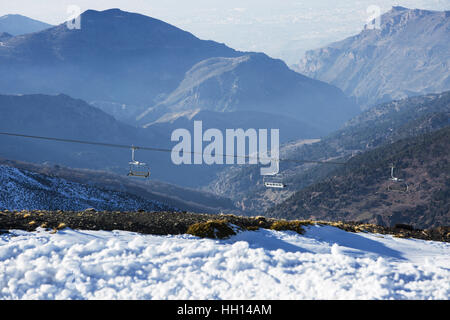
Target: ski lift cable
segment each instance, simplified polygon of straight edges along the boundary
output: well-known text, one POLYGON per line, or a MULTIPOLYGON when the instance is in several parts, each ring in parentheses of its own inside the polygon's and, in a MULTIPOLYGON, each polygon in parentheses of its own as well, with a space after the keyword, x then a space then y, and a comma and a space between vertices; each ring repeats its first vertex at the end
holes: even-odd
MULTIPOLYGON (((18 133, 0 132, 0 135, 27 138, 61 142, 83 144, 109 147, 129 149, 152 151, 163 152, 172 152, 171 149, 130 145, 115 144, 103 142, 96 142, 81 140, 39 136, 20 134, 18 133)), ((326 161, 314 160, 307 160, 287 159, 259 158, 260 160, 271 161, 285 162, 304 163, 327 164, 341 165, 345 165, 345 162, 326 161)), ((216 156, 231 157, 237 158, 252 159, 258 159, 257 157, 245 155, 246 156, 234 155, 220 154, 216 154, 216 156)), ((182 151, 191 154, 203 154, 198 152, 192 151, 182 151)))

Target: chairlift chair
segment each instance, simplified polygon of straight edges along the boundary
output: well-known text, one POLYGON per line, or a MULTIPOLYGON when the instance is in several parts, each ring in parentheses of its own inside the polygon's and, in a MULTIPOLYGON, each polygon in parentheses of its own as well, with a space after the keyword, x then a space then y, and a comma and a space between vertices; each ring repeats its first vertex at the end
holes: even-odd
POLYGON ((281 177, 275 175, 273 176, 264 176, 263 178, 264 186, 268 188, 277 188, 281 189, 286 187, 286 185, 281 177))
POLYGON ((132 146, 131 150, 132 152, 132 161, 129 162, 129 171, 127 175, 130 176, 134 176, 148 178, 150 175, 150 170, 148 166, 145 163, 135 160, 135 151, 139 148, 132 146))
POLYGON ((395 168, 393 164, 391 164, 391 176, 389 180, 393 182, 388 185, 388 190, 391 191, 407 192, 409 187, 407 183, 402 179, 398 178, 394 176, 394 168, 395 168))
POLYGON ((277 170, 274 172, 263 176, 263 182, 265 187, 268 188, 273 188, 282 189, 286 187, 287 186, 284 182, 284 178, 278 173, 279 171, 279 164, 277 161, 277 170))

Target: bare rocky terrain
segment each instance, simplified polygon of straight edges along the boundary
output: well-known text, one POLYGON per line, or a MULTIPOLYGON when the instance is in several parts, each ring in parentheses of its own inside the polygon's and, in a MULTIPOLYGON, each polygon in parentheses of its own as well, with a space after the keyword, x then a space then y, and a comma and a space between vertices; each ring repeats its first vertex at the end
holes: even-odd
POLYGON ((399 224, 390 228, 377 225, 352 222, 338 222, 303 220, 290 221, 281 219, 267 218, 262 216, 248 217, 229 214, 221 214, 217 215, 186 212, 165 211, 161 212, 146 212, 142 211, 134 212, 106 211, 97 212, 93 208, 82 211, 46 211, 42 210, 26 211, 10 211, 6 210, 0 211, 0 232, 7 232, 12 229, 31 231, 42 228, 56 232, 61 229, 68 228, 82 230, 102 230, 106 231, 119 230, 158 235, 171 235, 187 233, 190 227, 196 224, 212 222, 223 222, 244 230, 256 230, 260 228, 279 230, 293 230, 301 233, 301 227, 315 223, 334 226, 350 232, 367 232, 383 234, 391 234, 398 237, 450 242, 450 227, 441 227, 426 229, 416 229, 408 225, 399 224))
POLYGON ((380 17, 380 27, 374 29, 366 28, 358 34, 319 49, 308 51, 297 66, 296 70, 310 77, 331 83, 344 91, 347 95, 355 97, 358 103, 364 107, 391 100, 428 93, 442 92, 449 89, 450 37, 449 29, 450 25, 450 11, 436 11, 404 8, 399 6, 395 6, 380 17))

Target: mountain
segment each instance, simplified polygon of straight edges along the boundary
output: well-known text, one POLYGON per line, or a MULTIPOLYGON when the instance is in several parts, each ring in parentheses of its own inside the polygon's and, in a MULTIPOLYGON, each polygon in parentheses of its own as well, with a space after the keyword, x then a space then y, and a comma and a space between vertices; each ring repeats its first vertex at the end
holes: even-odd
POLYGON ((272 59, 263 54, 239 52, 218 42, 202 40, 189 33, 157 19, 116 9, 101 11, 88 10, 81 15, 81 29, 69 29, 63 24, 35 33, 8 38, 0 48, 0 87, 3 93, 16 94, 32 93, 51 94, 63 93, 89 101, 97 101, 104 111, 111 107, 111 112, 129 122, 131 117, 148 109, 139 124, 148 124, 176 111, 191 111, 197 109, 212 111, 258 111, 295 118, 327 132, 358 112, 358 108, 340 90, 321 81, 313 80, 292 71, 280 60, 272 59), (116 106, 125 106, 129 109, 123 114, 116 106))
POLYGON ((131 104, 148 104, 174 89, 182 79, 186 71, 196 63, 206 58, 217 56, 239 56, 238 52, 217 42, 201 40, 191 34, 162 21, 138 14, 122 11, 117 8, 103 11, 88 10, 80 15, 80 29, 69 29, 65 23, 36 33, 17 36, 8 40, 0 49, 2 76, 0 80, 3 93, 37 93, 52 94, 63 93, 89 101, 94 100, 107 101, 131 104), (41 76, 45 73, 45 81, 41 76))
MULTIPOLYGON (((450 125, 450 91, 439 94, 432 94, 408 98, 378 105, 367 110, 349 121, 340 129, 324 137, 320 140, 294 141, 285 144, 280 147, 280 157, 285 159, 304 160, 317 160, 321 161, 336 160, 343 162, 359 154, 406 138, 428 133, 438 130, 450 125)), ((276 190, 265 188, 259 173, 259 168, 255 166, 231 167, 219 172, 216 178, 204 189, 229 198, 233 200, 237 206, 249 213, 259 213, 289 198, 295 192, 326 178, 333 170, 337 169, 337 165, 317 165, 308 163, 280 162, 281 176, 288 187, 282 190, 276 190)))
MULTIPOLYGON (((111 116, 79 99, 74 99, 66 95, 52 95, 32 94, 30 95, 0 95, 0 132, 21 133, 19 134, 51 137, 122 145, 127 146, 143 146, 170 150, 173 144, 170 140, 170 132, 157 132, 149 129, 139 128, 124 124, 118 121, 111 116)), ((66 143, 44 140, 27 139, 0 135, 0 156, 10 159, 39 163, 47 162, 77 168, 85 168, 97 170, 105 170, 123 175, 127 174, 128 164, 131 159, 131 151, 124 148, 114 148, 74 143, 66 143)), ((135 159, 145 162, 150 166, 152 179, 161 180, 177 184, 194 186, 207 182, 217 169, 211 166, 179 166, 172 164, 170 152, 159 152, 137 151, 135 159)))
MULTIPOLYGON (((4 32, 0 32, 0 41, 5 41, 13 37, 11 34, 4 32)), ((2 44, 3 46, 3 43, 2 44)))
POLYGON ((205 110, 219 112, 249 111, 262 112, 291 117, 303 123, 299 126, 305 128, 314 126, 328 132, 358 113, 357 107, 346 98, 340 90, 325 83, 308 78, 293 71, 286 66, 284 62, 270 58, 264 54, 255 53, 232 58, 216 57, 201 61, 188 70, 179 85, 165 100, 150 108, 139 117, 141 123, 160 121, 165 117, 176 116, 181 113, 197 110, 205 110))
POLYGON ((42 31, 43 30, 52 27, 52 25, 36 20, 17 14, 9 14, 0 17, 0 33, 4 32, 13 35, 20 35, 25 34, 42 31))
POLYGON ((211 128, 217 129, 224 133, 230 128, 241 128, 245 130, 252 128, 257 129, 280 129, 280 142, 285 142, 298 139, 298 137, 312 138, 320 136, 324 131, 307 123, 298 120, 291 117, 256 111, 246 111, 220 112, 196 109, 193 110, 167 114, 156 121, 145 125, 144 127, 160 135, 164 135, 164 133, 171 132, 178 128, 193 129, 193 121, 202 121, 202 126, 204 131, 211 128))
POLYGON ((349 160, 345 166, 334 171, 329 177, 320 182, 301 190, 282 203, 268 210, 268 215, 274 217, 281 217, 291 219, 313 219, 348 220, 374 223, 391 226, 401 223, 411 225, 417 228, 425 228, 450 225, 450 204, 448 200, 450 196, 450 186, 449 182, 450 170, 450 157, 448 151, 450 147, 450 127, 448 126, 435 132, 401 140, 394 143, 364 153, 349 160), (390 176, 389 163, 394 163, 397 169, 395 176, 404 180, 403 182, 393 182, 389 180, 390 176), (392 191, 390 188, 405 184, 409 185, 406 192, 392 191))
POLYGON ((135 126, 137 125, 136 118, 141 114, 148 108, 142 105, 130 104, 115 102, 111 101, 97 100, 93 100, 88 102, 89 104, 111 115, 116 119, 124 123, 135 126))
POLYGON ((180 210, 215 213, 224 212, 234 212, 238 211, 229 199, 214 195, 207 192, 202 192, 158 181, 152 180, 148 181, 130 178, 124 175, 120 175, 109 172, 99 170, 72 168, 66 167, 59 165, 39 164, 13 160, 9 160, 0 158, 0 166, 14 168, 22 172, 28 172, 36 176, 44 176, 66 181, 76 185, 84 185, 107 192, 116 193, 126 193, 133 197, 169 205, 180 210))
POLYGON ((101 189, 87 185, 79 184, 62 179, 6 166, 0 165, 0 184, 2 187, 0 190, 0 210, 61 210, 80 211, 89 208, 93 208, 99 211, 136 211, 140 209, 147 211, 162 211, 173 210, 173 208, 159 202, 144 199, 128 193, 101 189))
MULTIPOLYGON (((141 145, 145 142, 160 140, 149 132, 145 136, 136 128, 120 123, 111 116, 91 106, 82 100, 72 98, 62 94, 53 96, 38 94, 30 95, 0 95, 0 131, 25 134, 102 142, 107 141, 111 143, 131 145, 141 145)), ((121 150, 116 150, 109 148, 101 148, 85 145, 61 143, 49 141, 31 140, 1 136, 0 140, 2 144, 1 155, 8 158, 36 162, 50 161, 57 163, 75 167, 82 167, 94 169, 117 168, 118 162, 127 163, 130 156, 121 150)))
POLYGON ((417 95, 440 92, 450 89, 450 10, 444 12, 394 7, 389 11, 380 16, 380 28, 370 29, 366 28, 359 34, 331 44, 324 48, 308 51, 297 66, 296 70, 310 77, 324 81, 339 87, 348 95, 356 98, 359 104, 366 107, 391 100, 417 95))
MULTIPOLYGON (((177 208, 202 212, 216 212, 236 209, 228 199, 211 194, 173 185, 173 183, 185 186, 190 184, 194 186, 199 184, 217 169, 200 166, 177 166, 171 163, 170 152, 153 152, 140 150, 136 151, 136 159, 147 163, 150 168, 151 176, 148 183, 140 184, 136 180, 126 176, 131 155, 131 151, 124 148, 115 148, 75 143, 68 143, 44 140, 28 139, 0 135, 0 157, 35 163, 17 167, 42 174, 49 174, 49 166, 58 165, 58 170, 50 170, 52 174, 66 180, 82 184, 90 184, 95 182, 98 188, 113 188, 117 191, 126 191, 148 199, 154 199, 172 204, 177 208), (47 164, 41 169, 39 164, 47 164)), ((52 96, 39 94, 18 96, 8 95, 0 95, 0 132, 6 132, 48 137, 79 140, 128 146, 132 145, 168 149, 170 150, 170 133, 134 127, 121 123, 111 116, 79 99, 74 99, 65 95, 52 96)))
POLYGON ((450 107, 450 91, 437 94, 431 94, 402 99, 380 104, 369 109, 350 120, 339 130, 323 138, 319 143, 294 150, 292 156, 301 158, 326 159, 354 155, 405 138, 427 133, 438 130, 449 125, 450 107))

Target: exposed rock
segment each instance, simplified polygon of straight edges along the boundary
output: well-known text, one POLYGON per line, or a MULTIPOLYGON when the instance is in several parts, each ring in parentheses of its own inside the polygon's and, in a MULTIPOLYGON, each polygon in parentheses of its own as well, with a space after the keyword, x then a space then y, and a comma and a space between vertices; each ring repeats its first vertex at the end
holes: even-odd
POLYGON ((361 105, 368 106, 378 103, 420 94, 440 92, 450 89, 450 10, 444 12, 394 7, 390 11, 382 15, 379 29, 365 29, 359 34, 316 50, 312 50, 307 52, 295 69, 306 75, 335 85, 341 89, 347 94, 356 98, 361 105))

